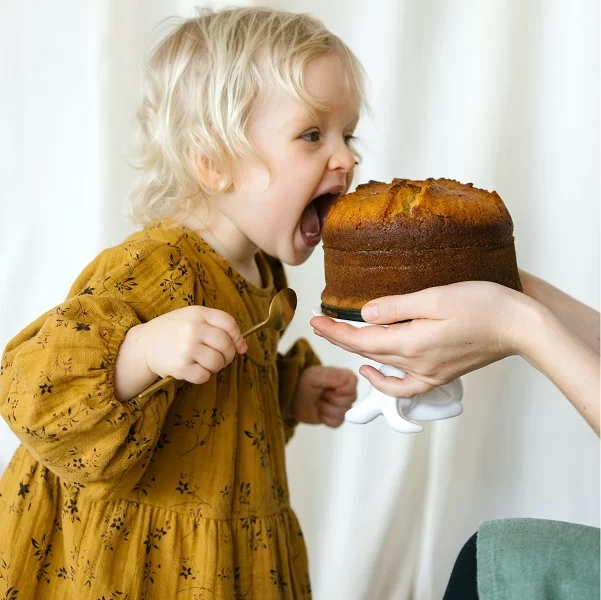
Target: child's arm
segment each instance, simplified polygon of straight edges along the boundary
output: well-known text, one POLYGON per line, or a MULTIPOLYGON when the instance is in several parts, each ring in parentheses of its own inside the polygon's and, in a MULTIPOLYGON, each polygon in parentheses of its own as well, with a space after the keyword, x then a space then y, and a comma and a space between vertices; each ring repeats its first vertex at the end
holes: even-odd
POLYGON ((175 384, 144 401, 119 401, 114 386, 115 367, 119 350, 129 330, 155 317, 198 302, 194 271, 176 248, 163 242, 145 240, 132 244, 126 244, 102 253, 82 274, 70 292, 69 299, 34 322, 9 343, 3 356, 0 380, 0 411, 17 436, 36 458, 65 481, 76 481, 90 486, 97 484, 98 493, 104 495, 117 486, 131 487, 138 480, 154 449, 176 389, 175 384))

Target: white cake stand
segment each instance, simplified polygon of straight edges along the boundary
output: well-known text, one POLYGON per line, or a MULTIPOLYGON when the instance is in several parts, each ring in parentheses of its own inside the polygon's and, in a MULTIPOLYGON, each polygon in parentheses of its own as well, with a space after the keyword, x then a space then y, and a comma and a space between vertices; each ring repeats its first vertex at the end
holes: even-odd
MULTIPOLYGON (((464 411, 461 402, 463 394, 463 387, 460 378, 449 383, 438 387, 412 398, 393 397, 387 395, 372 387, 369 395, 364 400, 353 407, 345 413, 345 421, 356 424, 367 424, 382 414, 394 430, 401 433, 415 433, 423 431, 423 427, 413 421, 430 421, 448 419, 459 415, 464 411)), ((394 366, 380 365, 379 370, 383 375, 402 378, 407 374, 394 366)), ((388 325, 376 325, 369 323, 333 318, 336 321, 346 323, 355 327, 375 326, 386 327, 388 325)), ((324 316, 320 305, 312 311, 314 316, 324 316)))

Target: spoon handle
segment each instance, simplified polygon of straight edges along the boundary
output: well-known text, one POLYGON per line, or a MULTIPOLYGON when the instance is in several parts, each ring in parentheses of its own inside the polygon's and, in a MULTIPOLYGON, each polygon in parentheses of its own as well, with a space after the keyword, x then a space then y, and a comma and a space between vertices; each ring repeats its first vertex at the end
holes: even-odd
MULTIPOLYGON (((137 400, 144 400, 157 391, 165 387, 175 379, 171 376, 166 376, 152 384, 136 396, 137 400)), ((265 327, 268 321, 266 320, 255 325, 241 335, 245 338, 265 327)))
POLYGON ((242 338, 245 338, 254 333, 262 329, 267 325, 268 321, 269 320, 266 320, 262 322, 255 325, 248 330, 242 334, 242 338))
POLYGON ((145 399, 153 394, 157 391, 167 386, 170 382, 175 380, 172 376, 167 376, 161 379, 160 379, 148 387, 135 397, 136 399, 141 401, 145 399))

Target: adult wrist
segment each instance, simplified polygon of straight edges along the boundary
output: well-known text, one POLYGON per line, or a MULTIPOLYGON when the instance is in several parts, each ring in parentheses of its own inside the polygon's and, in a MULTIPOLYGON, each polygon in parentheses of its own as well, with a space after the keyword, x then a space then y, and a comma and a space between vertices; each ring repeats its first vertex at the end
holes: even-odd
POLYGON ((561 324, 557 318, 548 308, 537 302, 532 300, 525 305, 524 309, 526 313, 526 324, 518 345, 517 353, 533 366, 539 370, 543 370, 544 357, 553 338, 559 333, 558 328, 561 328, 561 324))
POLYGON ((533 299, 521 293, 508 290, 510 297, 509 306, 506 311, 505 344, 509 350, 508 354, 520 355, 527 360, 531 359, 532 350, 539 343, 538 336, 545 326, 545 322, 550 316, 549 310, 533 299))

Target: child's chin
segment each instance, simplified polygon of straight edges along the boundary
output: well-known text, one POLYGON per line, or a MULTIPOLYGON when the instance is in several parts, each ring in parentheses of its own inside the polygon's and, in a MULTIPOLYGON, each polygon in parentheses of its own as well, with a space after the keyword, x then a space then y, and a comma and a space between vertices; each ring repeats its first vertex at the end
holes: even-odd
POLYGON ((304 263, 309 259, 312 254, 315 247, 305 247, 302 251, 296 250, 292 252, 290 256, 286 258, 280 259, 285 263, 291 266, 298 266, 304 263))

